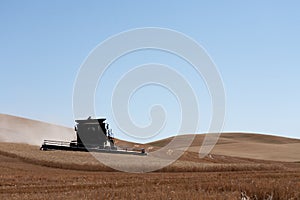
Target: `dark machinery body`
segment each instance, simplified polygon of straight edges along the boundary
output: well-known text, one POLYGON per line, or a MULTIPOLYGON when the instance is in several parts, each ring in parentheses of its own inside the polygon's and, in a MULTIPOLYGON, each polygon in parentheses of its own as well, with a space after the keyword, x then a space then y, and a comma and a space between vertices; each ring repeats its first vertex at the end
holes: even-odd
POLYGON ((109 127, 109 123, 105 123, 106 118, 93 119, 89 118, 85 120, 75 120, 76 124, 75 128, 76 136, 76 140, 69 142, 60 141, 44 140, 40 150, 55 150, 78 151, 84 151, 99 152, 110 153, 127 154, 142 155, 146 155, 145 151, 144 149, 130 148, 116 146, 115 143, 112 131, 109 127))

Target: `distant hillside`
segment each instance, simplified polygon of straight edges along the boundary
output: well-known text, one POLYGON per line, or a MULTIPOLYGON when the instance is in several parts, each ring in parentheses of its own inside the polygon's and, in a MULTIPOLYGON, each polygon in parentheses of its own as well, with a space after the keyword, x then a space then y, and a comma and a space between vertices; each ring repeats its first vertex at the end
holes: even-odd
MULTIPOLYGON (((246 158, 267 160, 282 161, 286 161, 295 162, 300 161, 300 140, 283 137, 269 135, 250 133, 222 133, 216 145, 211 153, 219 155, 232 156, 246 158)), ((201 146, 204 138, 205 134, 196 135, 191 147, 187 150, 190 152, 199 152, 201 146)), ((153 142, 148 144, 157 147, 161 147, 167 145, 174 137, 169 138, 153 142)))
MULTIPOLYGON (((216 145, 211 153, 215 155, 231 156, 235 157, 255 159, 280 161, 299 162, 300 160, 300 140, 276 136, 250 133, 222 133, 216 145)), ((41 145, 44 139, 69 141, 75 139, 75 134, 73 129, 38 121, 9 115, 0 114, 0 142, 23 143, 35 145, 41 145)), ((116 144, 119 146, 125 146, 130 147, 135 146, 144 147, 148 151, 153 151, 168 144, 173 138, 172 137, 142 145, 116 139, 116 144)), ((205 136, 204 134, 194 135, 196 137, 186 153, 186 158, 194 160, 198 158, 197 156, 205 136)), ((178 150, 183 147, 177 146, 178 150)))

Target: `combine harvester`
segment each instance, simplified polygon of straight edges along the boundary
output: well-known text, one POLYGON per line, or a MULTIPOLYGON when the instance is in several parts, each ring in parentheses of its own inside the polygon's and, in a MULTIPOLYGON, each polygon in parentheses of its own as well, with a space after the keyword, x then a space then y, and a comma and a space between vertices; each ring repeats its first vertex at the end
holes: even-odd
POLYGON ((40 149, 45 151, 48 150, 54 150, 77 151, 86 151, 93 152, 112 153, 123 154, 144 155, 148 155, 143 148, 139 149, 140 148, 129 148, 116 146, 112 131, 109 127, 109 123, 105 123, 106 118, 93 119, 92 120, 90 116, 87 120, 75 120, 76 124, 75 129, 77 139, 70 142, 61 141, 45 140, 44 141, 40 149))

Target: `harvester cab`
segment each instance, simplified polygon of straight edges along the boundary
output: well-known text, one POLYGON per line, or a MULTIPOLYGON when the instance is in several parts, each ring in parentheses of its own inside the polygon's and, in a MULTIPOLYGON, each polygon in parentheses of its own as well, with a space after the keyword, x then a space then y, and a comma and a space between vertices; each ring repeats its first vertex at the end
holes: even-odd
POLYGON ((114 149, 116 148, 115 145, 113 134, 111 129, 109 129, 109 124, 104 122, 107 120, 104 118, 95 119, 91 119, 91 117, 90 117, 86 120, 76 120, 75 130, 77 139, 74 141, 72 141, 70 145, 85 148, 83 147, 89 148, 114 149))

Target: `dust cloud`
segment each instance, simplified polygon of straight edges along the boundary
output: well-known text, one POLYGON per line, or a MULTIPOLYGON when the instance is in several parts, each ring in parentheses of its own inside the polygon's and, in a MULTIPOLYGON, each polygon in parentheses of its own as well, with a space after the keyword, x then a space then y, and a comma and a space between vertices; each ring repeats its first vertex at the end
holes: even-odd
POLYGON ((75 139, 74 129, 47 123, 28 119, 9 115, 0 114, 0 142, 24 143, 34 145, 41 145, 44 139, 51 140, 70 141, 75 139))

